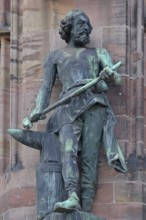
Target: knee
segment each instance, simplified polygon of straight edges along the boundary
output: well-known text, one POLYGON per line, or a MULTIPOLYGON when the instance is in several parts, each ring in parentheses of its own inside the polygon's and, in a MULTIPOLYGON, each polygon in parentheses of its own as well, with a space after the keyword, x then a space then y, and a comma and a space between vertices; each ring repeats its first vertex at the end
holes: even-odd
POLYGON ((71 138, 67 138, 65 142, 65 152, 68 153, 72 153, 73 151, 73 140, 71 138))
POLYGON ((61 150, 62 156, 76 157, 77 155, 78 145, 75 143, 74 142, 72 139, 68 138, 67 138, 64 143, 61 144, 61 150))

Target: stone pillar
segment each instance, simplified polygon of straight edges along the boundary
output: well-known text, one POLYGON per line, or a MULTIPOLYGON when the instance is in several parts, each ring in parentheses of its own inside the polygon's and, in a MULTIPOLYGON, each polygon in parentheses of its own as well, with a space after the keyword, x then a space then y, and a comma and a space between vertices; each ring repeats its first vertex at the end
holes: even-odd
POLYGON ((9 15, 10 9, 10 0, 4 1, 6 0, 0 0, 0 27, 6 26, 10 24, 10 13, 9 15))
POLYGON ((6 1, 2 0, 0 2, 1 9, 0 16, 0 24, 1 26, 5 26, 6 22, 5 13, 5 2, 6 1))
POLYGON ((9 41, 4 38, 0 38, 0 67, 1 71, 0 78, 0 115, 1 119, 0 128, 0 141, 1 145, 0 158, 0 173, 3 174, 3 173, 8 166, 9 158, 9 146, 8 137, 6 133, 6 130, 9 125, 9 83, 9 70, 10 54, 9 56, 10 50, 10 45, 9 41))
POLYGON ((146 145, 146 0, 144 0, 144 145, 146 145))
MULTIPOLYGON (((10 127, 18 128, 18 114, 19 110, 18 99, 18 79, 19 61, 18 57, 19 51, 18 53, 19 49, 20 27, 20 19, 19 12, 20 14, 19 6, 19 2, 18 0, 15 0, 11 1, 11 48, 10 55, 11 59, 10 74, 10 109, 11 107, 10 116, 10 127)), ((10 153, 11 161, 11 165, 10 165, 12 169, 16 166, 19 159, 18 156, 18 144, 15 140, 11 139, 11 149, 10 147, 11 155, 10 153)))

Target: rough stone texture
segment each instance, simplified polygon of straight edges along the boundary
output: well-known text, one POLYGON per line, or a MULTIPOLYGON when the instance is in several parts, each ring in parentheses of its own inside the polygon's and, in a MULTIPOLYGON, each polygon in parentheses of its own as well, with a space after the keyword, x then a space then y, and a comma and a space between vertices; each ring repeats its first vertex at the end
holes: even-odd
POLYGON ((10 0, 4 1, 6 0, 0 0, 0 10, 1 8, 0 13, 0 26, 5 26, 10 25, 10 0))
POLYGON ((98 206, 95 204, 93 208, 93 212, 100 212, 100 216, 101 215, 108 219, 113 220, 121 220, 119 219, 126 220, 144 220, 145 218, 145 205, 141 204, 133 203, 115 203, 111 204, 104 204, 104 207, 103 204, 98 204, 98 206))
MULTIPOLYGON (((145 28, 144 37, 144 106, 146 106, 146 30, 145 28)), ((144 143, 146 146, 146 107, 144 107, 144 143)), ((145 9, 144 12, 144 26, 146 29, 146 11, 145 9)), ((144 0, 144 5, 146 10, 146 2, 146 1, 144 0)), ((144 149, 145 151, 146 153, 146 148, 144 149)))
POLYGON ((17 220, 15 219, 22 220, 36 220, 35 208, 31 207, 22 207, 20 208, 16 208, 10 209, 6 212, 3 215, 3 219, 1 220, 17 220))
MULTIPOLYGON (((59 48, 65 45, 58 35, 59 20, 70 10, 74 8, 80 8, 86 11, 90 18, 94 28, 91 38, 90 46, 105 47, 110 51, 115 63, 119 60, 123 60, 123 65, 119 70, 123 77, 123 85, 118 88, 113 88, 110 90, 109 97, 118 122, 116 132, 121 148, 128 161, 129 167, 129 172, 125 175, 116 172, 105 163, 105 159, 104 152, 101 152, 99 167, 99 185, 97 195, 93 207, 93 212, 97 215, 103 216, 111 220, 131 220, 135 219, 142 220, 146 219, 146 191, 145 189, 146 177, 145 171, 146 167, 145 157, 146 149, 143 144, 146 143, 146 108, 143 114, 143 106, 146 105, 146 97, 143 99, 143 94, 146 94, 146 78, 145 81, 145 89, 144 91, 143 66, 143 46, 142 39, 143 33, 142 8, 142 0, 91 0, 65 0, 55 1, 51 0, 45 1, 35 0, 0 0, 0 26, 10 24, 10 3, 11 5, 11 22, 12 26, 11 31, 11 42, 7 41, 0 36, 1 41, 0 54, 1 52, 0 66, 2 70, 0 77, 0 115, 1 119, 0 128, 0 209, 0 220, 36 220, 35 195, 34 187, 36 186, 35 172, 36 166, 39 161, 39 153, 32 149, 28 149, 10 138, 10 147, 5 130, 10 126, 14 128, 21 128, 21 122, 23 117, 29 113, 33 105, 36 94, 41 82, 42 76, 42 63, 45 57, 48 52, 59 48), (16 199, 16 191, 20 197, 16 199), (9 53, 11 61, 9 63, 9 53), (10 203, 8 201, 11 195, 10 203)), ((55 89, 52 96, 52 103, 56 100, 59 93, 60 85, 56 82, 55 89)), ((45 121, 42 121, 34 126, 34 129, 44 130, 45 121)), ((146 66, 146 53, 144 63, 146 66)))
POLYGON ((10 58, 9 52, 10 50, 10 46, 9 41, 3 38, 2 39, 0 38, 1 49, 0 50, 0 57, 1 55, 0 64, 1 71, 0 78, 0 114, 1 120, 2 118, 0 125, 0 141, 1 145, 0 156, 0 174, 2 174, 4 172, 8 165, 9 159, 9 140, 7 135, 5 131, 6 131, 6 129, 9 125, 9 119, 10 121, 9 114, 9 110, 10 106, 9 102, 10 100, 10 96, 9 92, 10 92, 9 86, 10 84, 9 80, 10 62, 9 64, 10 58))
POLYGON ((61 213, 63 214, 59 213, 53 213, 44 218, 44 220, 106 220, 105 218, 99 217, 89 213, 81 212, 73 212, 68 214, 63 213, 65 214, 61 213))

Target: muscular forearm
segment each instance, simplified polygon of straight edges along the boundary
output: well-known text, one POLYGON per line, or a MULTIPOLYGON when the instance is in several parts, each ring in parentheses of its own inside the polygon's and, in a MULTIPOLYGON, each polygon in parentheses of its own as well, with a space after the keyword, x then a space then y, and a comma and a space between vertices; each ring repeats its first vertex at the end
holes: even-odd
POLYGON ((122 76, 119 74, 115 72, 114 75, 114 79, 113 84, 116 85, 121 85, 122 83, 122 76))
POLYGON ((102 48, 98 49, 97 48, 98 57, 102 67, 105 68, 106 66, 107 72, 107 78, 105 80, 108 82, 110 82, 115 85, 120 85, 122 83, 122 79, 121 75, 117 72, 116 71, 112 71, 113 63, 110 55, 106 49, 102 48))
POLYGON ((38 121, 42 115, 43 118, 44 117, 43 114, 43 110, 48 107, 50 99, 51 93, 52 92, 47 90, 49 89, 44 85, 41 86, 43 87, 41 87, 36 99, 36 102, 34 108, 30 114, 30 118, 32 122, 38 121))
POLYGON ((30 120, 33 122, 35 122, 41 119, 45 118, 45 116, 43 114, 43 110, 48 107, 52 90, 55 81, 56 75, 56 69, 52 59, 53 55, 52 53, 50 54, 49 54, 47 59, 46 60, 44 67, 44 75, 43 82, 40 89, 36 99, 35 106, 33 110, 30 114, 30 120))

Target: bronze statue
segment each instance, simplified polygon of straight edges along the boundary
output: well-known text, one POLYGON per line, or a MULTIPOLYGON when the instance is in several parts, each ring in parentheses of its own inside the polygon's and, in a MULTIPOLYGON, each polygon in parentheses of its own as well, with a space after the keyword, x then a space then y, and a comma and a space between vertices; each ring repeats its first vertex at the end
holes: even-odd
POLYGON ((86 212, 90 212, 97 187, 97 172, 99 148, 102 142, 105 149, 109 165, 114 167, 119 172, 126 172, 127 170, 124 158, 117 142, 114 136, 114 127, 116 123, 116 120, 106 96, 109 82, 115 85, 121 84, 122 80, 120 74, 112 67, 114 66, 110 56, 107 50, 102 48, 87 48, 86 46, 90 41, 90 34, 92 30, 92 27, 89 19, 85 12, 78 10, 74 10, 69 12, 65 18, 61 22, 59 33, 62 39, 66 41, 67 45, 66 47, 50 53, 47 57, 44 67, 44 79, 36 100, 36 104, 34 110, 31 112, 29 117, 24 119, 23 124, 25 128, 30 129, 33 122, 35 122, 46 117, 44 109, 48 107, 52 90, 56 77, 58 77, 62 86, 62 91, 59 97, 60 100, 65 99, 58 107, 47 123, 47 131, 55 133, 59 138, 61 152, 62 172, 65 188, 68 198, 64 201, 58 201, 55 205, 54 210, 60 212, 67 212, 75 210, 81 210, 86 212), (79 173, 79 169, 77 163, 77 156, 79 150, 81 153, 81 174, 80 191, 81 203, 78 195, 79 173), (73 95, 76 91, 81 89, 91 82, 100 76, 100 81, 93 85, 85 89, 77 95, 73 95), (66 99, 69 95, 70 99, 66 99))

